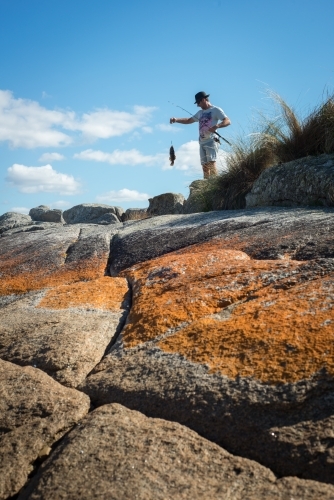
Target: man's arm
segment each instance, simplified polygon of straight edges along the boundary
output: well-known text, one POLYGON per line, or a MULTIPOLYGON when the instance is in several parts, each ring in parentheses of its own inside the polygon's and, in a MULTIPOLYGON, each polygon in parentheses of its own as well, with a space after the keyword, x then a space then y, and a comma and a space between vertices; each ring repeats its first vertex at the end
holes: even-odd
POLYGON ((219 123, 218 123, 214 126, 209 129, 210 131, 210 132, 214 133, 217 129, 229 126, 231 123, 230 119, 227 117, 225 118, 219 123))
POLYGON ((193 118, 192 117, 188 118, 177 118, 174 117, 170 118, 170 124, 176 123, 185 124, 190 124, 195 122, 197 121, 193 118))

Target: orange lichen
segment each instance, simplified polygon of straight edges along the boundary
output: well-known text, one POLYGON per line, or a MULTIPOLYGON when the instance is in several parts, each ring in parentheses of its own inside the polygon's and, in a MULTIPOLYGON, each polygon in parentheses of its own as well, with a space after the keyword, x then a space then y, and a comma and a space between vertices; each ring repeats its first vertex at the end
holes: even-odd
POLYGON ((333 281, 327 276, 321 278, 315 273, 303 271, 304 263, 290 260, 268 261, 251 260, 244 252, 223 249, 224 242, 216 240, 178 251, 136 266, 123 272, 133 283, 133 304, 128 323, 123 333, 124 346, 128 348, 150 341, 157 341, 160 348, 168 352, 181 354, 191 361, 208 364, 212 372, 219 372, 230 377, 250 376, 268 383, 295 381, 308 377, 323 367, 334 375, 334 318, 333 281), (173 328, 184 326, 181 330, 173 334, 173 328))
POLYGON ((79 263, 72 263, 68 265, 46 267, 42 266, 27 266, 26 271, 22 267, 20 259, 13 258, 2 263, 1 270, 0 295, 18 294, 55 286, 66 283, 72 283, 85 280, 92 280, 104 275, 106 264, 104 260, 95 258, 84 260, 79 263))
POLYGON ((334 306, 333 302, 334 282, 317 281, 301 285, 285 291, 266 290, 259 293, 256 299, 239 305, 233 310, 229 318, 203 318, 159 342, 159 347, 168 352, 177 352, 193 362, 208 364, 212 372, 219 372, 232 378, 239 376, 245 377, 250 376, 267 383, 294 382, 308 377, 322 369, 334 375, 334 306))
POLYGON ((214 241, 209 243, 194 246, 187 250, 179 251, 136 266, 123 272, 133 283, 133 304, 124 336, 125 344, 129 347, 151 340, 183 322, 193 321, 207 315, 219 312, 222 308, 249 297, 264 286, 268 286, 267 282, 275 271, 279 273, 285 273, 298 267, 298 263, 289 263, 285 261, 270 261, 270 265, 265 261, 253 261, 243 252, 223 249, 220 241, 214 241))
POLYGON ((123 278, 102 277, 96 280, 79 282, 66 285, 62 285, 49 290, 40 302, 38 306, 43 308, 62 309, 77 307, 83 308, 94 308, 104 310, 116 310, 120 309, 125 296, 128 292, 128 288, 127 281, 123 278))

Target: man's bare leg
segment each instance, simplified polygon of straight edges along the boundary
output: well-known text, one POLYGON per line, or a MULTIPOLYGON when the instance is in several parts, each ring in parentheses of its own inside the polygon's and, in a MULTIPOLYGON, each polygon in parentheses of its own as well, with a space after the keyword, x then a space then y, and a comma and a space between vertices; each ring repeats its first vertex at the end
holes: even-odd
POLYGON ((210 174, 211 176, 215 176, 218 175, 217 167, 216 166, 216 162, 212 161, 211 163, 210 161, 210 174))
POLYGON ((204 179, 208 179, 210 176, 210 170, 209 163, 205 163, 207 164, 202 164, 203 174, 204 175, 204 179))
POLYGON ((212 176, 216 176, 218 173, 216 166, 216 162, 208 162, 204 164, 202 164, 204 179, 207 179, 212 176))

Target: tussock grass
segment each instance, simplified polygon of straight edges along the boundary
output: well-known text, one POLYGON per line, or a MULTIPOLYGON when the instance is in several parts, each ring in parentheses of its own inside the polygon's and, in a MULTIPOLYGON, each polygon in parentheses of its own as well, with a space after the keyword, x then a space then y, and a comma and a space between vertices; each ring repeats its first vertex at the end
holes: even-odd
POLYGON ((245 208, 245 196, 251 189, 253 184, 263 170, 272 165, 277 161, 273 149, 266 144, 261 144, 256 136, 252 136, 246 140, 239 139, 232 148, 232 153, 226 158, 227 169, 215 178, 215 183, 216 191, 213 197, 213 208, 223 210, 230 209, 245 208))
POLYGON ((325 153, 329 154, 334 152, 334 94, 329 96, 308 115, 304 119, 300 119, 295 112, 278 94, 271 92, 270 97, 279 109, 279 114, 276 120, 263 119, 264 125, 264 129, 258 138, 262 143, 272 147, 281 162, 286 162, 308 156, 315 156, 325 153))
POLYGON ((263 170, 277 163, 283 163, 308 156, 315 156, 325 153, 334 153, 334 94, 328 96, 310 113, 303 119, 299 118, 294 110, 276 93, 270 91, 269 96, 273 102, 276 113, 274 118, 262 116, 259 122, 258 130, 252 132, 246 139, 240 138, 236 140, 226 161, 227 169, 211 180, 206 189, 205 197, 211 199, 211 209, 236 209, 245 207, 245 196, 251 189, 253 184, 263 170))

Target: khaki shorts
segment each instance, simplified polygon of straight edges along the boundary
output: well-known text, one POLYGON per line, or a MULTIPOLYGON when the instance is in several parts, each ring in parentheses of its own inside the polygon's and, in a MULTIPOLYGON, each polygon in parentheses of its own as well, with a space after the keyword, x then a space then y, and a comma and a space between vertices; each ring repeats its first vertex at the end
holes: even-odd
POLYGON ((215 162, 217 158, 217 154, 220 146, 219 142, 217 142, 213 139, 200 144, 200 158, 201 164, 205 164, 209 162, 215 162))

